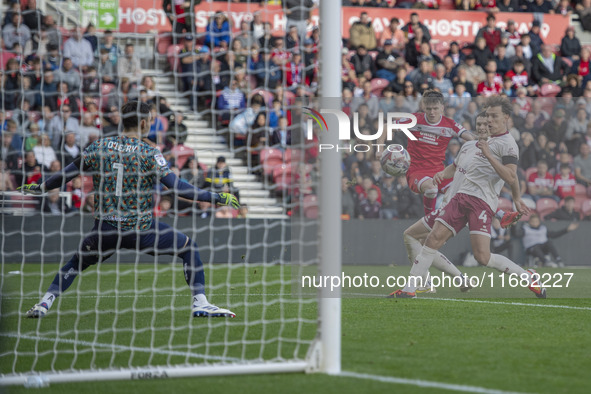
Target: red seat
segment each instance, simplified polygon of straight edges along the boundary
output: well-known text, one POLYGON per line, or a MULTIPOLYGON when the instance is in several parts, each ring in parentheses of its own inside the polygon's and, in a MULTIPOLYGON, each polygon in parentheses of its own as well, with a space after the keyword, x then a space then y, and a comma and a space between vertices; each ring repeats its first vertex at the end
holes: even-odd
POLYGON ((544 97, 555 97, 561 90, 560 86, 553 84, 545 84, 543 85, 542 85, 539 92, 539 96, 544 97))
POLYGON ((582 211, 582 206, 587 200, 586 196, 582 196, 576 195, 575 198, 575 211, 580 212, 582 211))
POLYGON ((282 164, 282 165, 275 167, 273 171, 273 180, 276 186, 277 190, 290 190, 292 186, 292 169, 290 164, 282 164))
POLYGON ((371 80, 371 92, 377 96, 381 96, 381 94, 385 87, 388 86, 389 82, 387 79, 381 78, 375 78, 371 80))
POLYGON ((290 163, 294 161, 301 161, 301 150, 295 149, 286 149, 284 153, 284 159, 285 163, 290 163))
POLYGON ((587 199, 582 202, 580 211, 583 217, 585 217, 591 215, 591 199, 587 199))
POLYGON ((575 195, 577 196, 581 196, 586 197, 587 193, 586 187, 585 186, 580 184, 576 184, 575 187, 575 195))
POLYGON ((304 216, 309 219, 314 219, 318 218, 318 205, 317 196, 315 195, 307 195, 304 197, 303 206, 304 216))
POLYGON ((513 210, 513 204, 510 200, 506 198, 500 197, 499 200, 498 209, 501 209, 507 212, 513 210))
POLYGON ((186 162, 190 157, 194 157, 194 150, 184 145, 180 144, 175 146, 171 149, 171 153, 172 153, 175 159, 175 166, 180 169, 184 166, 186 162))
POLYGON ((536 206, 536 210, 542 219, 548 214, 554 211, 559 207, 557 202, 555 200, 547 198, 542 198, 537 201, 536 206))
MULTIPOLYGON (((180 65, 181 63, 178 55, 181 49, 181 45, 171 45, 170 46, 171 42, 167 42, 166 55, 167 53, 167 59, 169 63, 171 70, 176 71, 180 71, 180 65)), ((159 45, 160 47, 160 43, 159 41, 159 45)))
POLYGON ((260 153, 260 162, 262 163, 264 172, 265 175, 269 175, 274 174, 274 169, 283 164, 283 156, 282 152, 278 149, 270 148, 263 148, 260 153))

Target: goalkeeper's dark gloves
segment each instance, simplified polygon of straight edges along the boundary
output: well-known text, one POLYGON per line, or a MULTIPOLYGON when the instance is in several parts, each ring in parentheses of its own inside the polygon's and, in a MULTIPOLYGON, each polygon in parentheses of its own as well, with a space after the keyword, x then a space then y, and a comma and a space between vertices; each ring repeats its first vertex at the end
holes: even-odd
POLYGON ((218 193, 219 199, 218 204, 226 206, 230 206, 235 209, 239 209, 240 205, 238 199, 233 195, 229 193, 218 193))
POLYGON ((42 185, 34 184, 25 184, 25 185, 17 187, 17 191, 20 191, 26 194, 36 195, 40 195, 44 193, 42 185))

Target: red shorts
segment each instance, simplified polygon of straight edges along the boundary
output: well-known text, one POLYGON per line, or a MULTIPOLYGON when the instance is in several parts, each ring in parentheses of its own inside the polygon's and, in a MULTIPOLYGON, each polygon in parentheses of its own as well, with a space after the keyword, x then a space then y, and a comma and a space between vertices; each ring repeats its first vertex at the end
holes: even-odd
POLYGON ((435 221, 439 221, 454 233, 454 237, 459 232, 468 224, 470 234, 476 234, 490 237, 492 220, 494 213, 488 204, 481 199, 473 196, 462 193, 457 193, 444 208, 439 210, 439 214, 435 221))
POLYGON ((422 223, 431 231, 434 225, 435 221, 439 214, 441 210, 442 209, 437 209, 433 211, 432 211, 426 215, 421 219, 422 223))
MULTIPOLYGON (((421 194, 420 188, 423 182, 428 179, 432 179, 435 174, 440 171, 444 169, 444 167, 439 168, 431 169, 409 169, 406 175, 407 182, 409 187, 414 193, 421 194)), ((453 178, 444 180, 441 184, 437 185, 440 192, 444 193, 448 186, 452 182, 453 178)))

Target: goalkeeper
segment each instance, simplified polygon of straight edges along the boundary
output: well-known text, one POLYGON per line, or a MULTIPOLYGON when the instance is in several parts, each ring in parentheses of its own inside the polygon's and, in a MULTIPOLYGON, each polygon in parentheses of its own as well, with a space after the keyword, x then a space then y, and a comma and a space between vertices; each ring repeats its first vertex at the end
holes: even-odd
POLYGON ((149 132, 152 120, 149 105, 135 101, 126 104, 121 108, 123 131, 120 135, 101 139, 91 144, 75 162, 67 166, 62 173, 54 175, 41 185, 29 184, 18 189, 26 193, 39 194, 62 186, 62 181, 69 182, 81 172, 91 171, 93 175, 94 190, 97 194, 95 200, 95 223, 90 233, 82 242, 77 253, 60 269, 41 301, 27 312, 27 317, 36 318, 44 317, 57 297, 70 287, 77 275, 89 267, 107 259, 119 248, 134 249, 151 254, 165 254, 176 255, 182 259, 185 279, 191 290, 193 298, 192 313, 194 317, 235 317, 234 312, 210 304, 205 295, 205 278, 203 265, 195 242, 186 235, 161 222, 156 223, 152 216, 153 206, 152 195, 154 185, 161 183, 168 188, 175 191, 178 196, 192 200, 212 202, 239 208, 237 197, 227 193, 211 193, 197 188, 181 180, 172 172, 160 151, 141 141, 149 132))

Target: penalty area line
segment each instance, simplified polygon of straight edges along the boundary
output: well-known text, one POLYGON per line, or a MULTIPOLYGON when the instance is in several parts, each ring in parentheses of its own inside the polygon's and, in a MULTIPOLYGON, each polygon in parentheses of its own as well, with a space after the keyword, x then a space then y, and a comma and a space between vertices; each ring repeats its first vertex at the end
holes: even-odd
POLYGON ((95 348, 101 348, 121 351, 125 351, 151 353, 162 355, 181 356, 186 357, 197 358, 207 360, 240 362, 242 360, 238 358, 217 356, 170 350, 155 349, 132 346, 109 344, 98 342, 92 342, 55 337, 52 338, 48 337, 23 335, 19 335, 12 333, 0 333, 0 336, 4 337, 22 339, 34 341, 49 342, 58 342, 62 343, 95 348))
POLYGON ((420 387, 425 387, 464 392, 488 394, 520 394, 520 393, 487 388, 475 386, 462 385, 416 379, 412 379, 386 376, 377 375, 353 372, 349 371, 343 371, 336 376, 355 378, 367 380, 371 380, 380 382, 415 386, 420 387))

